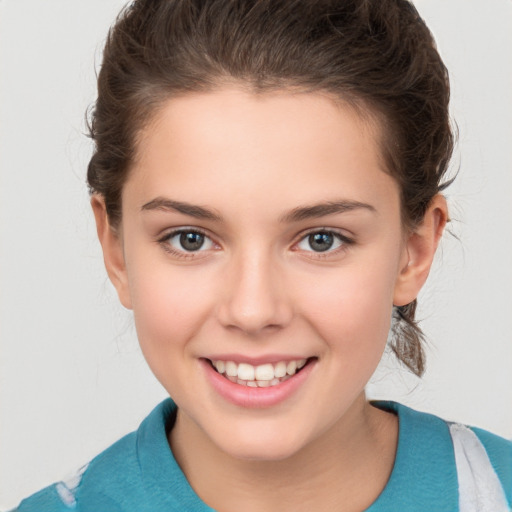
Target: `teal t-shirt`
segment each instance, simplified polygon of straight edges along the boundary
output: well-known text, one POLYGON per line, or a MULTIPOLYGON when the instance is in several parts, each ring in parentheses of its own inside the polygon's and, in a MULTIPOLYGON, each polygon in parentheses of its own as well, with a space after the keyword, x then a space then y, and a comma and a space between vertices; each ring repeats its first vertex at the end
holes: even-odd
MULTIPOLYGON (((185 511, 198 512, 213 511, 193 491, 173 456, 167 441, 167 433, 174 423, 177 406, 168 398, 156 407, 142 423, 137 431, 127 435, 96 457, 71 480, 51 485, 21 502, 15 512, 181 512, 185 511)), ((376 501, 368 508, 366 512, 423 512, 427 511, 454 512, 459 510, 458 479, 453 444, 448 425, 444 420, 430 414, 415 411, 405 406, 392 402, 376 402, 374 406, 395 412, 399 419, 399 438, 395 463, 388 483, 376 501)), ((479 429, 472 429, 485 448, 490 461, 504 489, 509 509, 512 505, 512 442, 479 429)))

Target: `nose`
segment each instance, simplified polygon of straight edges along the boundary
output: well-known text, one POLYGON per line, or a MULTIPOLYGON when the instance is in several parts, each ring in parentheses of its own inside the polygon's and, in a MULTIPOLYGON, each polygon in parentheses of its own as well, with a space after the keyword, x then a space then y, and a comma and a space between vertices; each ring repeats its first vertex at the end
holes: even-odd
POLYGON ((287 295, 283 277, 283 273, 279 266, 270 256, 252 251, 251 254, 240 254, 235 261, 231 261, 221 294, 221 299, 217 309, 219 320, 224 327, 239 330, 249 335, 254 336, 274 330, 278 330, 288 325, 292 318, 293 314, 292 304, 287 295))

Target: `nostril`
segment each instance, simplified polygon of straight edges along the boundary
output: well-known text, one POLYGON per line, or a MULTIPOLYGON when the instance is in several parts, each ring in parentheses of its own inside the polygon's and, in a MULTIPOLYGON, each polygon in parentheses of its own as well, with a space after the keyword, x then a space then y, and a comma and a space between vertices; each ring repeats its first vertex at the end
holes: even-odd
POLYGON ((260 268, 253 271, 252 266, 242 275, 232 275, 223 295, 217 303, 216 311, 217 317, 223 327, 232 331, 236 330, 254 336, 263 333, 269 333, 277 331, 288 325, 293 317, 291 304, 279 284, 278 278, 274 278, 268 273, 263 273, 260 268))

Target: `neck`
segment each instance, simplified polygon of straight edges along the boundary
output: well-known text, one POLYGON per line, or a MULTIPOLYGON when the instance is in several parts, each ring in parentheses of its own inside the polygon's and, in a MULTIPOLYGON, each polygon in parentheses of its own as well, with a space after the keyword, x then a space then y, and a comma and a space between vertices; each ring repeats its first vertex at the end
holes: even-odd
POLYGON ((391 473, 395 457, 398 433, 398 422, 396 416, 377 409, 367 403, 363 394, 354 403, 341 420, 321 436, 285 460, 260 461, 237 459, 222 451, 212 442, 196 424, 178 411, 176 424, 168 437, 175 457, 190 484, 203 501, 219 512, 246 511, 325 511, 342 510, 346 512, 363 510, 373 503, 385 486, 391 473))

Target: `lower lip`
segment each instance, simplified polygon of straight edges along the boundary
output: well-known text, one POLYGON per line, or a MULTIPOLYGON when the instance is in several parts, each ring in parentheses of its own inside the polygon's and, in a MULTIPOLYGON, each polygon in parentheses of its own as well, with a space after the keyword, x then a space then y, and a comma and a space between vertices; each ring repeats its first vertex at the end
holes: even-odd
POLYGON ((263 388, 256 388, 237 384, 232 382, 220 374, 213 368, 208 360, 201 359, 200 361, 205 372, 206 377, 214 389, 226 400, 238 406, 246 408, 264 408, 274 406, 284 401, 297 391, 300 386, 308 379, 316 363, 316 360, 309 360, 307 364, 297 373, 285 381, 276 385, 263 388))

